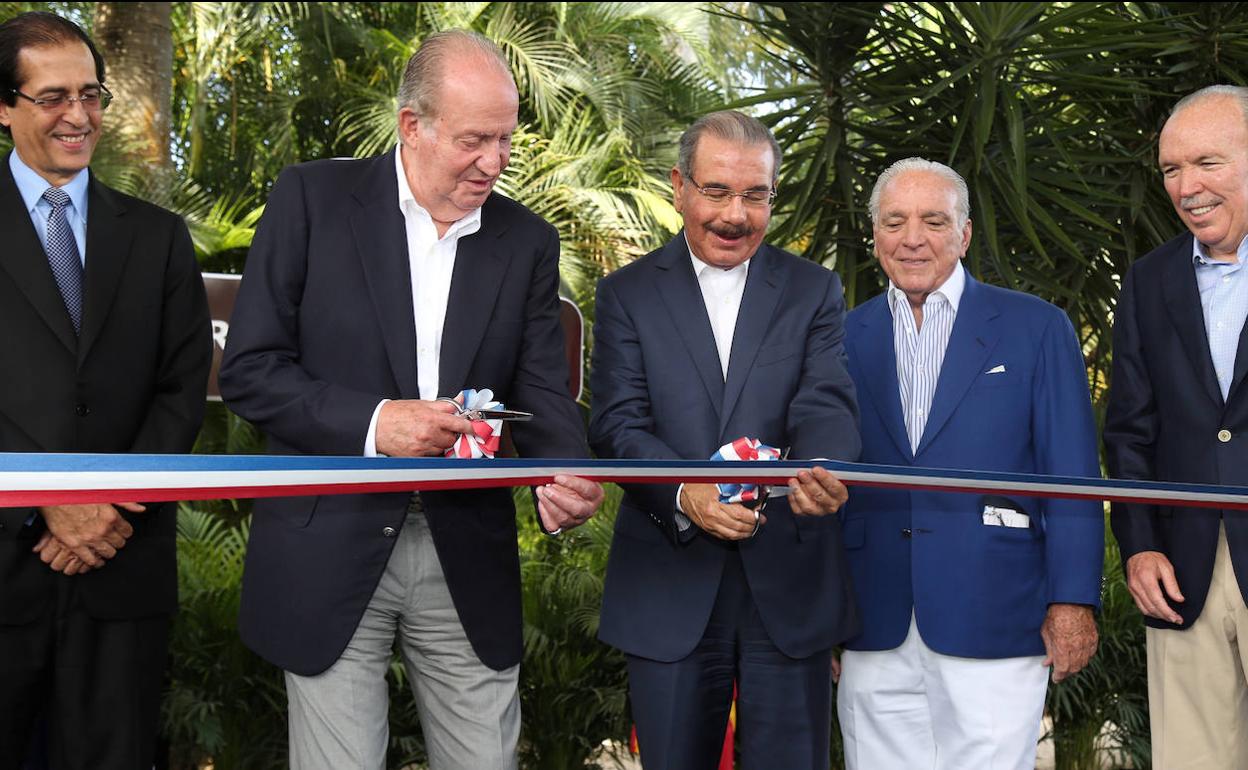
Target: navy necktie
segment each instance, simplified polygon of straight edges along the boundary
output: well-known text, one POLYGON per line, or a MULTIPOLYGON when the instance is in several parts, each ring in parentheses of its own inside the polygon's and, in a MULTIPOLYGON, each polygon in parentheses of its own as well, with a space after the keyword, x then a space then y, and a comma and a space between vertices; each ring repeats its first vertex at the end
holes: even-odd
POLYGON ((58 188, 52 187, 46 190, 41 197, 51 205, 52 210, 47 220, 45 248, 51 269, 76 333, 81 330, 83 268, 74 234, 68 222, 66 208, 70 202, 69 194, 58 188))

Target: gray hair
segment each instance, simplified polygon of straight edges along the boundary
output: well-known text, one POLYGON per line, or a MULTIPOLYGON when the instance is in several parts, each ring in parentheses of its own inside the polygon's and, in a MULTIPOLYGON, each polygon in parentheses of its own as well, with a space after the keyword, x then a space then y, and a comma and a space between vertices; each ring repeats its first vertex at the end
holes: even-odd
POLYGON ((907 172, 918 171, 931 173, 939 176, 949 183, 955 193, 955 208, 959 226, 965 225, 970 215, 969 191, 965 180, 950 167, 944 164, 918 157, 910 157, 895 162, 882 172, 876 181, 869 199, 869 213, 873 224, 878 224, 880 216, 880 200, 886 187, 899 176, 907 172))
POLYGON ((782 150, 771 132, 761 121, 737 111, 727 110, 710 113, 698 119, 680 137, 678 155, 678 170, 684 179, 692 179, 692 168, 695 152, 702 135, 707 133, 728 141, 750 145, 767 143, 770 147, 773 155, 773 185, 778 177, 782 156, 782 150))
POLYGON ((1248 87, 1219 84, 1202 88, 1182 98, 1175 104, 1170 113, 1172 116, 1189 107, 1198 105, 1210 99, 1222 96, 1233 98, 1238 104, 1244 116, 1246 122, 1248 122, 1248 87))
POLYGON ((408 60, 397 95, 400 108, 410 108, 418 115, 423 117, 436 115, 436 93, 442 81, 445 60, 451 53, 462 52, 479 55, 485 62, 497 65, 500 70, 512 77, 509 63, 499 46, 481 34, 469 30, 453 29, 431 34, 424 39, 418 49, 408 60))

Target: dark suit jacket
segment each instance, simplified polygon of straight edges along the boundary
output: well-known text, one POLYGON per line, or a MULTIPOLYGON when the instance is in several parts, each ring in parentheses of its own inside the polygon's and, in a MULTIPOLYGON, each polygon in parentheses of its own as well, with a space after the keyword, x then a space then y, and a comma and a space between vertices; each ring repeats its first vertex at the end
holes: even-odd
MULTIPOLYGON (((962 657, 999 658, 1043 654, 1040 628, 1050 603, 1099 605, 1104 523, 1102 504, 1092 501, 998 497, 963 493, 854 488, 842 518, 856 594, 863 616, 863 632, 846 645, 855 650, 887 650, 901 645, 908 632, 912 611, 925 643, 938 652, 962 657), (1027 529, 984 524, 984 506, 1012 508, 1030 516, 1027 529)), ((885 293, 854 309, 847 320, 847 350, 862 409, 863 461, 877 464, 1099 477, 1095 429, 1083 359, 1070 321, 1061 310, 1035 297, 979 283, 968 275, 918 451, 911 451, 899 395, 892 318, 885 293)))
MULTIPOLYGON (((597 294, 592 375, 591 443, 600 456, 613 458, 706 460, 723 444, 745 435, 776 447, 790 447, 790 457, 856 460, 860 448, 853 386, 845 370, 842 344, 844 305, 839 277, 819 266, 764 244, 750 262, 725 381, 710 324, 682 231, 664 247, 600 281, 597 294)), ((695 529, 693 538, 679 537, 675 521, 677 485, 626 485, 608 564, 599 637, 627 653, 670 663, 686 656, 700 640, 713 607, 727 550, 724 542, 695 529)), ((740 556, 762 621, 773 642, 787 655, 802 658, 831 647, 857 630, 836 516, 795 517, 784 498, 776 498, 766 508, 767 523, 753 539, 739 541, 740 556)))
MULTIPOLYGON (((273 454, 361 455, 373 411, 380 399, 419 399, 414 315, 406 237, 392 152, 366 160, 313 162, 287 168, 277 180, 252 246, 231 324, 220 376, 221 394, 234 411, 266 432, 273 454)), ((481 231, 459 239, 440 358, 439 396, 452 396, 467 387, 490 388, 507 407, 535 413, 533 421, 516 425, 511 437, 522 455, 552 457, 587 457, 582 418, 567 392, 567 367, 558 316, 558 237, 555 229, 518 204, 495 193, 483 205, 481 231)), ((409 494, 393 493, 257 500, 245 570, 240 626, 244 641, 268 660, 296 674, 313 675, 333 665, 349 641, 381 576, 395 540, 382 532, 402 525, 409 494)), ((426 513, 454 603, 473 648, 484 663, 498 670, 518 663, 521 655, 521 615, 515 513, 509 489, 422 493, 426 513)))
MULTIPOLYGON (((84 314, 80 338, 76 337, 41 244, 11 174, 7 156, 0 160, 0 297, 0 372, 0 452, 184 453, 190 450, 202 420, 212 344, 205 292, 186 226, 177 215, 90 180, 84 287, 84 314)), ((124 514, 134 527, 133 537, 104 568, 74 577, 87 612, 97 618, 133 618, 171 612, 176 608, 175 505, 160 503, 139 514, 124 514)), ((42 517, 25 527, 33 508, 0 509, 0 624, 26 623, 53 609, 57 575, 29 551, 44 529, 42 517)))
MULTIPOLYGON (((1104 432, 1107 461, 1111 477, 1248 486, 1248 389, 1243 382, 1248 371, 1248 326, 1241 332, 1228 399, 1223 400, 1213 367, 1192 260, 1192 236, 1186 232, 1135 262, 1124 279, 1115 314, 1112 379, 1104 432), (1221 431, 1229 432, 1228 441, 1219 437, 1221 431)), ((1248 515, 1238 511, 1125 503, 1113 505, 1111 522, 1124 562, 1141 551, 1161 551, 1172 561, 1185 602, 1171 605, 1184 621, 1180 627, 1147 617, 1146 624, 1158 628, 1188 628, 1200 614, 1210 585, 1220 520, 1224 519, 1234 569, 1242 595, 1248 597, 1248 515)))

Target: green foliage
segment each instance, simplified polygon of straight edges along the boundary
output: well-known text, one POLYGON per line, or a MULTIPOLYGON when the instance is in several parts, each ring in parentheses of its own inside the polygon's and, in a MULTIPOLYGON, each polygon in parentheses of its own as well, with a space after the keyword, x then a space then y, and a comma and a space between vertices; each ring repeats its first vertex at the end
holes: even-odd
POLYGON ((171 766, 190 770, 210 759, 219 770, 259 770, 284 766, 286 754, 285 692, 280 671, 244 648, 238 636, 236 625, 248 528, 246 520, 234 526, 211 514, 182 507, 178 519, 178 563, 180 610, 174 619, 170 647, 169 686, 163 702, 163 730, 171 746, 171 766))
POLYGON ((1144 628, 1142 618, 1131 597, 1120 565, 1118 545, 1109 534, 1105 556, 1102 609, 1097 619, 1100 638, 1098 651, 1088 666, 1073 677, 1049 688, 1047 710, 1054 723, 1053 736, 1058 767, 1064 770, 1099 770, 1104 755, 1108 755, 1113 767, 1148 767, 1150 752, 1144 628), (1121 749, 1109 753, 1098 751, 1096 743, 1105 725, 1109 725, 1104 738, 1121 749))
POLYGON ((527 488, 516 493, 519 520, 522 530, 522 564, 525 656, 521 668, 520 688, 524 726, 520 749, 522 766, 536 770, 564 770, 568 768, 601 767, 603 741, 626 744, 630 726, 626 705, 625 666, 623 655, 596 640, 605 568, 621 493, 618 487, 607 485, 607 498, 600 512, 585 525, 552 538, 539 533, 532 513, 532 500, 527 488))

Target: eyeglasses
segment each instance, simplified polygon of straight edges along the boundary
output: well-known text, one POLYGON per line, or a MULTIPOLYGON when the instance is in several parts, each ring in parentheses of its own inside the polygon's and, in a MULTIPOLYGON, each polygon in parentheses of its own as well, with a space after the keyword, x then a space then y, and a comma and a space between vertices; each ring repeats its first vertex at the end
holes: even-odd
POLYGON ((710 201, 717 204, 728 204, 732 198, 740 197, 746 205, 761 206, 769 206, 777 194, 774 189, 753 189, 740 192, 722 187, 704 187, 699 185, 690 174, 689 182, 699 193, 710 201))
POLYGON ((76 97, 60 94, 38 98, 32 97, 13 88, 10 93, 27 100, 48 113, 55 113, 69 108, 71 104, 76 102, 81 105, 84 110, 90 112, 106 110, 113 99, 113 95, 104 86, 86 89, 76 97))

